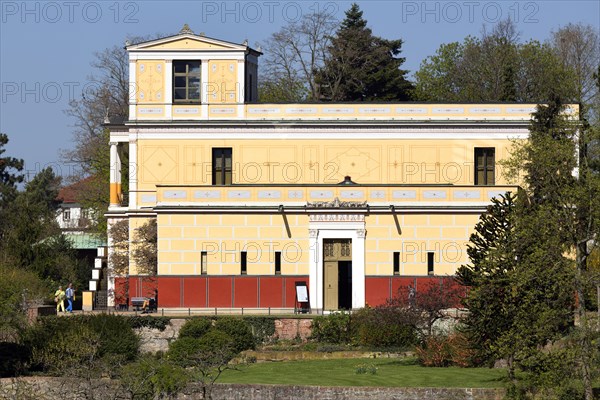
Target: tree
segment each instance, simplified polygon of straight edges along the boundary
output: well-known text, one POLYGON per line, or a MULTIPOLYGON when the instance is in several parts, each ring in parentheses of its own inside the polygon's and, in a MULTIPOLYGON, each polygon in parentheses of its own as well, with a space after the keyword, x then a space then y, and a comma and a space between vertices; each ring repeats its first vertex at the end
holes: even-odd
POLYGON ((399 69, 406 59, 398 57, 401 52, 402 40, 387 40, 373 35, 362 16, 363 13, 355 2, 346 13, 346 17, 330 43, 323 67, 318 71, 317 78, 323 99, 331 101, 401 101, 408 100, 412 85, 406 78, 407 71, 399 69))
POLYGON ((167 355, 168 359, 185 368, 191 368, 194 374, 195 378, 200 384, 202 388, 202 399, 212 399, 212 389, 215 382, 225 370, 233 368, 230 363, 238 353, 236 349, 236 343, 230 335, 217 329, 211 329, 199 338, 187 337, 181 338, 171 343, 167 355))
MULTIPOLYGON (((6 134, 0 132, 0 221, 6 221, 10 216, 9 208, 11 203, 17 195, 17 184, 23 182, 24 176, 20 173, 23 169, 24 163, 22 159, 18 159, 13 157, 3 156, 6 150, 4 148, 9 140, 6 134)), ((8 226, 5 222, 0 225, 0 250, 4 249, 2 244, 5 240, 5 236, 9 231, 8 226)), ((6 254, 2 250, 0 261, 6 261, 6 254)))
POLYGON ((576 24, 569 23, 569 24, 557 30, 552 32, 551 43, 563 65, 574 73, 575 89, 575 102, 584 105, 591 105, 598 102, 598 89, 595 79, 594 74, 600 66, 600 40, 596 29, 590 25, 576 24))
MULTIPOLYGON (((74 148, 63 152, 62 157, 65 162, 74 163, 79 166, 79 172, 71 179, 81 182, 84 178, 89 177, 84 183, 85 189, 78 192, 79 201, 84 208, 91 209, 96 217, 95 226, 97 233, 104 236, 107 229, 104 213, 108 207, 109 199, 109 179, 110 169, 109 134, 104 125, 107 118, 112 122, 118 123, 128 120, 129 80, 129 62, 127 52, 122 46, 114 46, 101 52, 95 53, 95 59, 91 64, 98 74, 89 77, 90 83, 86 92, 82 93, 80 99, 72 100, 65 113, 74 119, 74 148)), ((128 163, 126 153, 121 159, 122 176, 127 177, 128 163)), ((123 190, 127 190, 128 179, 123 180, 123 190)), ((139 42, 145 40, 141 38, 133 38, 130 42, 139 42)))
POLYGON ((24 161, 13 157, 1 156, 6 151, 4 148, 9 140, 7 135, 0 132, 0 212, 6 202, 11 200, 14 196, 17 184, 23 182, 24 176, 20 173, 23 169, 24 161))
POLYGON ((315 74, 317 70, 323 66, 327 53, 327 47, 336 24, 333 14, 325 8, 324 10, 303 15, 300 21, 290 23, 277 32, 273 33, 267 41, 265 54, 266 58, 263 69, 265 78, 261 79, 259 92, 261 102, 297 102, 306 100, 313 101, 320 101, 320 93, 315 74))
MULTIPOLYGON (((597 141, 597 131, 587 124, 570 120, 559 98, 543 106, 539 105, 531 123, 529 141, 515 145, 512 157, 506 165, 506 170, 513 179, 520 175, 525 175, 524 183, 527 202, 519 212, 517 231, 519 278, 519 286, 535 282, 534 286, 527 292, 529 297, 538 293, 546 293, 545 301, 554 303, 553 309, 538 308, 543 314, 534 313, 531 302, 529 310, 520 307, 514 315, 527 321, 516 335, 507 336, 506 343, 524 340, 529 343, 534 334, 547 340, 552 340, 552 336, 561 331, 559 319, 567 320, 567 314, 574 309, 578 325, 574 330, 573 336, 578 338, 579 347, 573 369, 579 372, 579 380, 583 382, 585 399, 592 399, 592 378, 595 366, 594 361, 593 335, 586 312, 585 286, 592 279, 586 264, 596 245, 600 226, 600 206, 597 200, 600 193, 600 176, 590 168, 591 153, 587 144, 597 141), (535 332, 530 328, 539 323, 540 328, 535 332), (534 314, 539 314, 537 321, 531 320, 534 314), (578 301, 574 304, 574 293, 578 301)), ((526 369, 533 365, 534 371, 543 371, 538 360, 548 357, 546 353, 530 351, 528 355, 521 357, 521 363, 526 369)), ((552 363, 543 367, 548 370, 552 369, 552 363)), ((537 341, 540 346, 546 343, 537 341)))
POLYGON ((416 73, 415 96, 418 100, 446 102, 545 102, 557 96, 566 99, 572 99, 575 92, 572 77, 572 71, 561 63, 553 48, 548 44, 542 44, 536 41, 521 42, 514 23, 509 19, 499 22, 490 33, 484 31, 479 38, 468 36, 462 43, 456 42, 441 45, 434 55, 423 61, 420 68, 416 73))
POLYGON ((493 198, 492 203, 481 216, 467 245, 467 253, 472 263, 460 266, 456 274, 459 282, 468 288, 468 293, 464 300, 464 305, 469 311, 463 322, 463 329, 474 349, 478 352, 478 356, 485 360, 492 360, 503 355, 498 353, 497 342, 503 333, 509 329, 513 322, 512 312, 515 305, 511 304, 509 274, 516 269, 514 231, 516 208, 516 197, 512 192, 498 198, 493 198))
POLYGON ((116 287, 115 292, 111 294, 115 299, 115 303, 122 304, 127 303, 129 296, 129 248, 129 221, 125 219, 116 222, 109 227, 109 236, 111 239, 109 255, 109 276, 120 277, 124 278, 122 287, 116 287))

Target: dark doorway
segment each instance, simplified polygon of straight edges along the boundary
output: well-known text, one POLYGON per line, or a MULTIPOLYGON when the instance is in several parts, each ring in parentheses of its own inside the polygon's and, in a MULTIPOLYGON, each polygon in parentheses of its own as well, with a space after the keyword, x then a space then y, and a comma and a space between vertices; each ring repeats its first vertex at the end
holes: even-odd
POLYGON ((352 261, 338 261, 338 282, 339 286, 338 297, 338 305, 339 309, 351 310, 352 306, 352 261))
POLYGON ((323 243, 324 247, 323 255, 324 269, 324 309, 329 310, 348 309, 352 309, 352 284, 351 239, 324 239, 323 243))

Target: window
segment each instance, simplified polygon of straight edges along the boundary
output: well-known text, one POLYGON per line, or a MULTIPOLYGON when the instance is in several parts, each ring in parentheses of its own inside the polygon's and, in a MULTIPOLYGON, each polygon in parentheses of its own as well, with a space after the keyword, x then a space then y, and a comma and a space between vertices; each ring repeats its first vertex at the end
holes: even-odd
POLYGON ((206 275, 207 273, 207 253, 206 251, 202 251, 201 254, 201 273, 202 275, 206 275))
POLYGON ((173 61, 173 102, 178 103, 200 103, 200 84, 201 76, 200 61, 173 61))
POLYGON ((65 221, 69 221, 71 218, 71 213, 70 209, 63 209, 63 220, 65 221))
POLYGON ((394 252, 393 255, 393 274, 395 275, 399 275, 400 273, 400 252, 394 252))
POLYGON ((495 185, 495 148, 475 148, 475 185, 495 185))
POLYGON ((241 254, 241 274, 243 275, 247 274, 247 253, 246 251, 242 251, 241 254))
POLYGON ((212 148, 212 185, 232 185, 232 148, 212 148))
POLYGON ((434 273, 434 252, 428 252, 427 255, 427 269, 428 275, 433 275, 434 273))
POLYGON ((280 275, 281 273, 281 253, 282 252, 279 251, 275 252, 275 273, 276 275, 280 275))

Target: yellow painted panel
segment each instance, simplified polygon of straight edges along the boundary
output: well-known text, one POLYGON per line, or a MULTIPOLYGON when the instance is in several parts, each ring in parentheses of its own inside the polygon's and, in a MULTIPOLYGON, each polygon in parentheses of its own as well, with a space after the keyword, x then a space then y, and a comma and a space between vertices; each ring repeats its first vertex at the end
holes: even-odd
POLYGON ((403 270, 403 275, 427 275, 427 266, 425 265, 405 264, 403 270))
POLYGON ((197 265, 200 265, 198 264, 172 264, 171 267, 171 274, 174 275, 191 275, 196 273, 197 271, 197 265))
POLYGON ((428 215, 416 214, 412 214, 410 215, 406 215, 402 217, 403 221, 403 223, 402 227, 407 226, 424 226, 429 225, 429 217, 428 215))
POLYGON ((429 223, 430 225, 439 226, 454 226, 454 215, 452 214, 433 214, 429 216, 429 223))
POLYGON ((210 161, 206 159, 203 163, 203 153, 204 149, 203 146, 184 146, 184 172, 183 179, 184 183, 195 184, 206 184, 210 182, 211 174, 211 168, 210 161))
POLYGON ((470 227, 471 226, 475 226, 478 221, 479 217, 479 215, 459 214, 455 215, 455 224, 458 225, 470 227))
POLYGON ((140 146, 141 157, 140 180, 143 183, 169 183, 173 184, 178 183, 178 171, 179 167, 178 160, 178 156, 179 146, 175 145, 172 141, 170 145, 166 145, 163 143, 159 146, 140 146))
POLYGON ((155 49, 184 50, 190 50, 194 49, 203 50, 232 50, 232 47, 201 40, 202 39, 183 38, 167 42, 150 46, 144 47, 144 49, 155 49))
POLYGON ((282 240, 288 237, 285 228, 282 226, 278 226, 268 227, 264 226, 259 228, 259 237, 266 240, 271 239, 278 240, 282 240))
POLYGON ((168 227, 159 226, 158 229, 158 234, 160 238, 181 238, 183 235, 184 237, 183 232, 181 227, 168 227))
POLYGON ((184 214, 175 214, 170 216, 170 225, 175 226, 194 226, 195 224, 195 217, 194 215, 184 214))
POLYGON ((392 229, 389 227, 377 227, 367 226, 367 241, 374 239, 386 239, 390 238, 390 232, 392 231, 397 235, 397 231, 395 227, 392 229))
POLYGON ((210 60, 208 63, 208 81, 205 86, 207 91, 208 102, 212 104, 235 103, 237 102, 237 92, 238 88, 237 79, 238 60, 210 60))
POLYGON ((380 251, 401 251, 403 244, 404 243, 400 240, 384 240, 382 239, 377 241, 377 249, 380 251))
POLYGON ((193 240, 183 240, 179 239, 181 240, 172 240, 171 243, 171 250, 195 250, 195 241, 193 240))
POLYGON ((197 265, 200 265, 201 256, 201 252, 181 252, 182 260, 183 262, 190 263, 197 263, 197 265))
POLYGON ((440 228, 436 228, 418 227, 416 229, 417 238, 425 240, 426 239, 436 239, 440 238, 440 228))
POLYGON ((244 215, 237 215, 225 214, 221 216, 221 225, 227 226, 230 225, 244 225, 244 215))
POLYGON ((229 226, 210 226, 208 229, 208 237, 210 238, 231 239, 233 236, 233 227, 229 226))
POLYGON ((221 225, 221 215, 213 214, 209 214, 207 215, 202 215, 198 216, 198 220, 197 223, 200 224, 207 226, 216 226, 221 225))
POLYGON ((269 215, 265 215, 259 214, 261 215, 247 215, 246 218, 246 224, 249 226, 269 226, 271 223, 271 216, 269 215))
POLYGON ((183 229, 183 237, 186 238, 204 238, 206 235, 206 228, 204 227, 185 227, 179 229, 183 229))
POLYGON ((224 275, 239 275, 241 270, 241 268, 240 264, 222 264, 221 270, 221 274, 224 275))
POLYGON ((234 237, 238 238, 249 239, 256 239, 254 240, 260 239, 259 235, 258 234, 258 228, 256 227, 249 227, 241 225, 241 226, 236 225, 235 227, 234 225, 234 237))
POLYGON ((366 254, 366 263, 393 263, 393 251, 400 251, 400 247, 396 250, 390 251, 368 251, 366 254))
POLYGON ((137 102, 145 104, 160 103, 165 103, 166 101, 164 97, 166 71, 165 70, 165 60, 138 60, 136 63, 136 83, 135 87, 137 102))
POLYGON ((462 228, 456 227, 458 228, 449 228, 443 227, 442 230, 442 236, 443 238, 447 238, 462 239, 463 241, 468 238, 467 233, 467 229, 463 227, 462 228))
POLYGON ((169 251, 160 251, 159 256, 159 261, 161 264, 166 263, 177 263, 182 261, 182 252, 176 251, 177 252, 169 251))
POLYGON ((389 182, 398 183, 404 183, 403 169, 404 151, 404 146, 393 146, 388 148, 388 178, 389 182))

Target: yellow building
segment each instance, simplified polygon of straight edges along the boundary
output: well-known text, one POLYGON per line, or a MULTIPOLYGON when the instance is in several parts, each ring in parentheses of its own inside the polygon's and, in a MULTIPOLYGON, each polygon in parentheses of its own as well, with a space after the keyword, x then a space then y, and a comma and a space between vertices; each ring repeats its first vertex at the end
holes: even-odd
POLYGON ((467 261, 466 244, 478 219, 492 198, 515 188, 503 180, 497 161, 507 157, 513 140, 526 139, 534 104, 375 104, 369 103, 257 104, 258 52, 247 46, 196 35, 186 27, 178 35, 128 46, 131 90, 129 121, 111 128, 111 202, 108 215, 110 225, 121 219, 128 219, 131 233, 149 219, 156 219, 158 228, 158 275, 147 285, 131 263, 130 277, 111 277, 110 284, 118 290, 128 278, 130 297, 149 295, 157 284, 160 295, 159 307, 188 308, 294 308, 297 282, 306 282, 312 311, 355 308, 382 303, 401 286, 455 273, 458 267, 467 261), (128 153, 128 197, 121 194, 120 158, 128 153))

